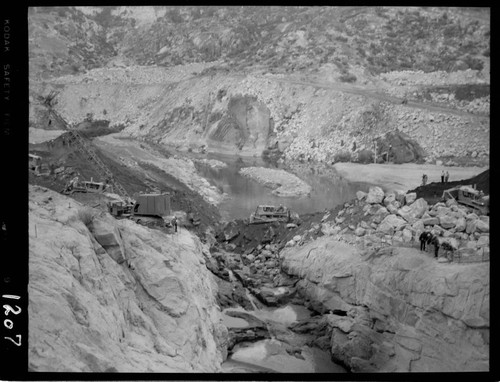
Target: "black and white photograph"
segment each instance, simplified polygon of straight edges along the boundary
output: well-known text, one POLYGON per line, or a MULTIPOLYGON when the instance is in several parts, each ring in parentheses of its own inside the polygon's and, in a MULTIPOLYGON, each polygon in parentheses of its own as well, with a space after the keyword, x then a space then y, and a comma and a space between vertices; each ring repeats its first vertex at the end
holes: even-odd
MULTIPOLYGON (((194 373, 202 375, 285 373, 292 379, 350 379, 353 373, 430 373, 475 372, 479 375, 490 372, 490 7, 327 6, 27 6, 27 122, 28 154, 27 226, 29 277, 25 310, 14 292, 2 292, 5 330, 11 330, 11 347, 22 340, 27 348, 27 371, 36 379, 36 373, 194 373), (28 316, 27 335, 16 337, 16 310, 28 316)), ((2 241, 10 226, 2 221, 2 241)))

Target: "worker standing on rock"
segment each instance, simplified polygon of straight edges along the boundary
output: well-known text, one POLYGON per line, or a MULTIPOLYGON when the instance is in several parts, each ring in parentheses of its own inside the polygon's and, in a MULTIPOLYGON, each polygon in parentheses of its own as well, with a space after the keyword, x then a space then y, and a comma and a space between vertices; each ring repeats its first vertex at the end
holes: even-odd
POLYGON ((432 238, 431 242, 434 246, 434 257, 437 258, 438 258, 438 253, 440 244, 440 240, 438 236, 436 235, 432 238))
POLYGON ((449 179, 449 173, 450 172, 446 171, 445 176, 445 183, 448 183, 449 179))
POLYGON ((441 176, 441 183, 444 183, 445 181, 445 173, 443 169, 441 176))
POLYGON ((422 186, 425 186, 427 182, 427 175, 425 174, 423 174, 422 179, 422 186))
POLYGON ((421 251, 425 251, 426 247, 426 243, 429 237, 430 233, 431 232, 425 231, 419 236, 420 244, 420 249, 421 251))
POLYGON ((174 218, 172 220, 172 224, 174 227, 174 232, 177 232, 177 218, 175 215, 174 218))

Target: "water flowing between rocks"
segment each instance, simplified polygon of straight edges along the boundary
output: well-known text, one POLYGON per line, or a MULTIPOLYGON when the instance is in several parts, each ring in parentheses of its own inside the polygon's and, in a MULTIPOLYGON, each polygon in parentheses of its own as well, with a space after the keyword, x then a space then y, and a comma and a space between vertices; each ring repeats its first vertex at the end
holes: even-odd
MULTIPOLYGON (((330 353, 310 344, 311 338, 305 334, 296 333, 289 329, 294 324, 304 320, 308 320, 314 313, 302 305, 290 303, 279 307, 264 307, 245 287, 245 291, 254 310, 247 310, 240 306, 227 308, 222 311, 224 323, 230 331, 248 331, 260 329, 267 333, 269 338, 260 339, 255 341, 245 341, 237 342, 232 348, 227 359, 223 364, 223 370, 227 372, 282 373, 346 373, 345 369, 332 361, 330 353)), ((238 282, 233 273, 229 269, 229 278, 233 284, 238 282)))

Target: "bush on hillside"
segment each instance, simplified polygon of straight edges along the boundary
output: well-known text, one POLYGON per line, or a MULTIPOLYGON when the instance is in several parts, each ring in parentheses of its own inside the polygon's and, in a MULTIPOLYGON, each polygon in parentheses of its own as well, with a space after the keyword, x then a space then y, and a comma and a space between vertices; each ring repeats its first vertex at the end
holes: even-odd
POLYGON ((335 163, 340 162, 350 162, 352 159, 351 153, 347 151, 340 151, 334 155, 334 161, 335 163))
POLYGON ((350 83, 356 82, 357 78, 354 74, 348 73, 344 74, 342 74, 339 78, 340 81, 350 83))
POLYGON ((364 150, 360 150, 357 154, 357 160, 356 162, 364 164, 371 163, 373 162, 373 153, 371 150, 363 149, 364 150))

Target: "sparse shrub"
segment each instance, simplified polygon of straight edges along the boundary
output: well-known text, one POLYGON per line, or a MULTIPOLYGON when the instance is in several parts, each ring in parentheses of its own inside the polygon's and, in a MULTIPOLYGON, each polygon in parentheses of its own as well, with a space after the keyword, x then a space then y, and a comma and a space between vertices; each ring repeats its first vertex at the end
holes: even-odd
POLYGON ((172 9, 167 12, 168 16, 169 19, 174 23, 181 23, 184 21, 178 9, 172 9))
POLYGON ((483 69, 484 66, 483 61, 475 57, 469 56, 467 56, 462 60, 466 63, 470 69, 479 71, 483 69))
POLYGON ((77 214, 79 220, 81 221, 89 228, 95 217, 91 209, 89 208, 83 208, 85 209, 80 209, 77 214))
POLYGON ((336 153, 334 156, 334 162, 350 162, 352 158, 351 155, 351 153, 347 151, 343 151, 336 153))
POLYGON ((373 161, 373 152, 370 150, 365 149, 359 151, 357 157, 357 162, 365 164, 374 162, 373 161))
POLYGON ((345 82, 351 83, 356 82, 357 78, 356 76, 350 73, 347 73, 343 74, 339 77, 340 81, 345 82))

